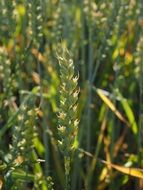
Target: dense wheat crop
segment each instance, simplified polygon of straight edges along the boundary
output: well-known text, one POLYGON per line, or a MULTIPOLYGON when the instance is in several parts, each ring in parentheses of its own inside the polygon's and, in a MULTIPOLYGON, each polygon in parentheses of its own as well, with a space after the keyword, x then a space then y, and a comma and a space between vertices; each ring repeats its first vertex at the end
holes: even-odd
POLYGON ((0 0, 0 189, 5 190, 98 190, 143 190, 143 185, 143 144, 143 4, 142 0, 0 0))

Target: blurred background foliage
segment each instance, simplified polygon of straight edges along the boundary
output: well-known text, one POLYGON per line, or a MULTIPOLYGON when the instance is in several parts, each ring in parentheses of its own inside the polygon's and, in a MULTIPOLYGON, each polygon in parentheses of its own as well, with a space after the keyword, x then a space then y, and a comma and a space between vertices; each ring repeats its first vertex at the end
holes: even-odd
POLYGON ((57 115, 59 104, 59 87, 60 83, 59 74, 59 67, 56 55, 61 43, 66 44, 69 50, 75 65, 75 71, 79 76, 79 83, 80 89, 78 110, 78 118, 80 119, 79 130, 79 145, 80 149, 75 156, 72 169, 71 185, 71 189, 122 190, 132 189, 139 190, 143 189, 143 181, 116 171, 109 165, 104 164, 97 159, 99 158, 103 159, 110 163, 115 163, 121 166, 126 166, 143 168, 143 128, 143 26, 143 5, 141 0, 57 0, 0 0, 0 7, 0 115, 0 189, 40 189, 42 190, 53 189, 59 190, 64 189, 64 178, 63 161, 57 147, 57 125, 58 127, 57 115), (87 154, 92 154, 92 158, 87 154))

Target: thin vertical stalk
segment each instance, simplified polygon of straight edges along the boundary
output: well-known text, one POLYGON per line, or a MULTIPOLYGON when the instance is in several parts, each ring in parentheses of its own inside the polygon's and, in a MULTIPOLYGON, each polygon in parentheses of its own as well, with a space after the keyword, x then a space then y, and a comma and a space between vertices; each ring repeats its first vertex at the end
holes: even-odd
MULTIPOLYGON (((88 94, 87 109, 87 151, 90 151, 90 147, 91 143, 90 144, 91 138, 91 107, 90 107, 92 100, 92 78, 93 62, 93 52, 92 37, 92 31, 90 27, 89 29, 89 41, 88 56, 88 94)), ((87 167, 89 163, 89 157, 87 160, 87 167)))
MULTIPOLYGON (((49 154, 50 156, 49 151, 50 153, 49 148, 49 140, 47 132, 49 127, 46 122, 45 114, 43 117, 42 128, 43 126, 43 139, 45 150, 45 175, 48 176, 49 174, 49 154)), ((40 85, 39 83, 40 91, 40 102, 39 109, 41 106, 41 108, 43 112, 44 113, 45 108, 44 104, 44 100, 42 95, 43 93, 42 86, 42 82, 41 75, 42 77, 41 69, 39 61, 39 60, 38 58, 37 61, 37 67, 40 78, 40 85)), ((40 53, 38 50, 38 57, 39 59, 39 53, 40 53)))

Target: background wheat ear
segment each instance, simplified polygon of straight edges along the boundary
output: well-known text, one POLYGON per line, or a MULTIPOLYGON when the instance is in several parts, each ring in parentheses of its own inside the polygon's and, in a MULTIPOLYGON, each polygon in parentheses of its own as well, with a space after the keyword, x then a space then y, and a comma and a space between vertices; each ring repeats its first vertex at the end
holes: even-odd
POLYGON ((59 62, 60 70, 60 103, 58 117, 58 124, 59 122, 58 129, 59 138, 58 142, 59 148, 64 158, 65 173, 66 181, 66 186, 65 190, 70 188, 70 179, 71 163, 73 159, 74 152, 78 145, 77 137, 78 135, 78 124, 79 122, 77 118, 77 112, 76 114, 79 90, 77 86, 78 84, 78 76, 75 76, 74 68, 74 64, 69 52, 66 48, 62 48, 61 53, 58 53, 57 56, 59 62))

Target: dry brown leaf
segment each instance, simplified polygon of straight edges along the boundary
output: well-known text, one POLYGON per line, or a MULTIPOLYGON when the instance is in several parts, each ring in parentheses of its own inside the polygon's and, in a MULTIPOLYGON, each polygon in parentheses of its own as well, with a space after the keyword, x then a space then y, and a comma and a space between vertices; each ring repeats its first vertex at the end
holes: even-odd
POLYGON ((116 164, 114 164, 107 162, 104 160, 100 160, 100 161, 108 166, 112 167, 113 168, 122 173, 135 177, 142 179, 143 179, 143 170, 138 168, 129 168, 124 166, 120 166, 116 164))

